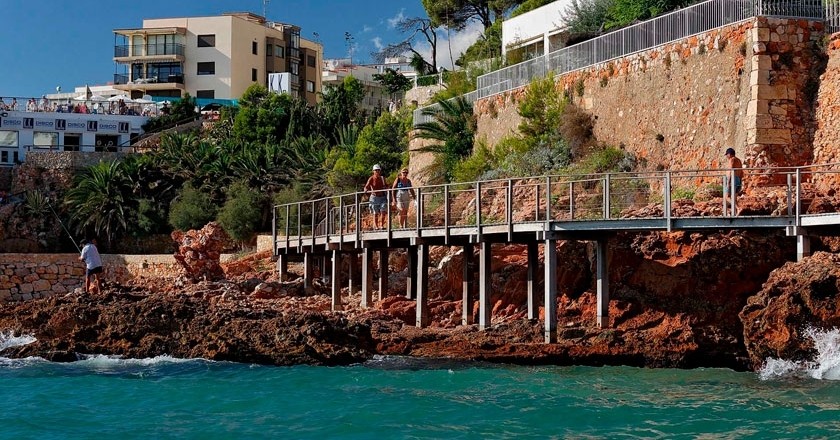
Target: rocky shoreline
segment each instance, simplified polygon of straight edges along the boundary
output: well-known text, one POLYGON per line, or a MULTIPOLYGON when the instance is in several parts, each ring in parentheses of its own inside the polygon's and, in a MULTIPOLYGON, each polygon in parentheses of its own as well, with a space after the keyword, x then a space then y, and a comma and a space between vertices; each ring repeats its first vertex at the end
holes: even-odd
POLYGON ((433 252, 431 306, 433 325, 427 329, 414 328, 414 302, 399 294, 406 273, 404 258, 395 252, 390 263, 392 293, 369 309, 358 308, 360 297, 345 292, 346 311, 331 312, 327 287, 318 284, 305 291, 300 279, 280 284, 273 271, 249 271, 268 262, 255 260, 226 267, 227 279, 173 284, 157 279, 124 286, 107 282, 100 294, 71 293, 65 296, 5 305, 0 312, 0 330, 33 335, 37 342, 0 351, 6 357, 39 356, 52 361, 75 361, 79 354, 108 354, 140 359, 162 355, 274 365, 347 365, 362 362, 380 354, 524 364, 587 365, 625 365, 649 367, 723 367, 746 371, 760 368, 768 356, 802 361, 813 356, 814 346, 802 335, 807 327, 830 328, 840 324, 840 246, 836 239, 825 239, 816 246, 825 250, 799 262, 789 262, 791 239, 779 235, 763 236, 747 233, 690 234, 664 233, 617 237, 610 249, 610 264, 617 268, 613 275, 609 328, 596 327, 592 248, 581 242, 563 242, 558 246, 565 257, 558 268, 562 296, 558 299, 559 327, 557 344, 543 344, 542 321, 524 319, 524 250, 512 244, 494 251, 492 328, 480 332, 476 325, 460 326, 460 257, 444 247, 433 252))

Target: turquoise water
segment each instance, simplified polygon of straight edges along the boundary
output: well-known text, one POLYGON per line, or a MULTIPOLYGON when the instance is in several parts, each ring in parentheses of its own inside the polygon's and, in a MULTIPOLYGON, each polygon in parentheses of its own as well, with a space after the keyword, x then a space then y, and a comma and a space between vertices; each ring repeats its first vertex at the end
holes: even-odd
POLYGON ((814 378, 815 366, 775 361, 761 374, 715 369, 680 370, 619 367, 527 367, 452 363, 401 358, 381 358, 355 367, 271 367, 166 358, 123 360, 96 356, 71 364, 50 363, 39 359, 12 360, 0 358, 0 439, 117 438, 123 439, 174 438, 215 439, 244 438, 616 438, 827 438, 840 436, 840 381, 814 378))

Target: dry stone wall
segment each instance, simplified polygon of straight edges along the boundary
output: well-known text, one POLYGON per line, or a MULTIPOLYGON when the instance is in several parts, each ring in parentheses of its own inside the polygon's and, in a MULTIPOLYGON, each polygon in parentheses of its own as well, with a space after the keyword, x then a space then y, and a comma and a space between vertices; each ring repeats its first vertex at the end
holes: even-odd
MULTIPOLYGON (((77 254, 0 254, 0 303, 21 301, 67 294, 83 286, 85 269, 77 254)), ((144 278, 175 278, 183 274, 172 255, 103 255, 103 279, 123 283, 133 279, 144 278)))
MULTIPOLYGON (((837 137, 840 132, 840 34, 833 34, 827 44, 827 66, 821 78, 818 96, 818 105, 815 112, 817 127, 813 147, 815 164, 823 164, 840 163, 840 145, 838 145, 837 137)), ((840 179, 835 176, 819 176, 822 180, 829 182, 840 183, 840 179)))
MULTIPOLYGON (((759 17, 588 68, 556 77, 557 88, 593 116, 595 137, 603 143, 623 147, 643 160, 648 169, 700 169, 721 167, 724 148, 732 146, 750 167, 803 165, 814 160, 812 145, 816 127, 812 105, 818 56, 823 35, 823 23, 801 20, 759 17)), ((475 106, 478 123, 477 139, 492 147, 506 136, 515 135, 521 118, 515 109, 525 94, 525 87, 478 101, 475 106)), ((761 184, 761 179, 753 179, 748 184, 761 184)))

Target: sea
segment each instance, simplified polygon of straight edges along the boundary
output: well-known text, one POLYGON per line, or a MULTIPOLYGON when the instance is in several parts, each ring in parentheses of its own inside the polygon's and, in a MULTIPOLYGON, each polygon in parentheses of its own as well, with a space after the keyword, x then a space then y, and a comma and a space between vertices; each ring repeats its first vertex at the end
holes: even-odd
MULTIPOLYGON (((136 360, 92 354, 75 363, 52 363, 39 358, 16 359, 0 358, 0 439, 501 439, 803 439, 840 438, 840 330, 809 332, 820 353, 807 363, 770 358, 760 372, 737 372, 726 369, 652 369, 615 366, 597 367, 521 366, 382 356, 362 364, 343 367, 278 367, 166 357, 136 360)), ((34 337, 0 335, 0 349, 33 342, 34 337)))

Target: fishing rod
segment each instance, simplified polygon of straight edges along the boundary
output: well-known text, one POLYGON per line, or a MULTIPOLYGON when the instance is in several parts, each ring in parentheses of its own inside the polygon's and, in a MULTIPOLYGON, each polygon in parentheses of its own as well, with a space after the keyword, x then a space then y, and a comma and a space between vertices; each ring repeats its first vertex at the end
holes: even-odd
POLYGON ((57 214, 50 203, 49 198, 45 198, 47 204, 50 210, 53 214, 74 245, 79 253, 81 253, 81 250, 68 229, 57 214))

